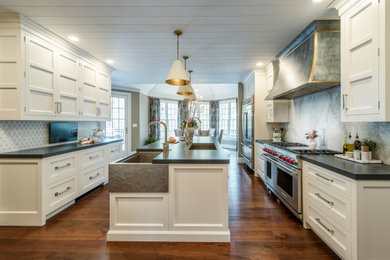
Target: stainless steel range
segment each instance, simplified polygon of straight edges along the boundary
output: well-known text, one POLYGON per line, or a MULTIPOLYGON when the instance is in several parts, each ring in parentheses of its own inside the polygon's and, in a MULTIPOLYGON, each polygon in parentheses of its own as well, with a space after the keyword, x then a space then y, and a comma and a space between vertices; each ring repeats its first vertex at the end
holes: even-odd
POLYGON ((264 158, 265 183, 269 191, 275 194, 292 213, 300 219, 302 219, 302 159, 299 157, 304 154, 316 155, 325 154, 336 154, 341 152, 323 149, 314 150, 310 150, 307 145, 298 143, 282 142, 277 143, 269 143, 264 145, 264 152, 262 155, 264 158))

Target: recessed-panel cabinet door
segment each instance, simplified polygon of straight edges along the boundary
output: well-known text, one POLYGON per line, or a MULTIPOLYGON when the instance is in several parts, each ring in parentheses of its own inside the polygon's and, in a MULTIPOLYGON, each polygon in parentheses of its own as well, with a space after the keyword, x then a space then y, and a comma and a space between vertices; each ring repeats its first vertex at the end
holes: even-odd
POLYGON ((82 96, 81 100, 80 109, 82 113, 82 117, 87 118, 95 118, 97 115, 97 94, 96 73, 97 75, 96 69, 92 66, 88 64, 83 64, 81 70, 82 75, 81 90, 82 96))
POLYGON ((55 104, 55 77, 54 58, 55 54, 54 47, 43 41, 32 36, 28 35, 26 38, 26 115, 37 115, 53 117, 56 116, 57 107, 55 104))
POLYGON ((58 69, 57 86, 57 100, 59 103, 59 110, 58 112, 59 118, 68 117, 76 118, 79 117, 79 109, 78 96, 79 92, 78 79, 78 68, 79 64, 78 59, 69 54, 59 52, 56 58, 56 64, 58 69))
POLYGON ((108 74, 99 71, 97 74, 97 109, 98 115, 99 117, 109 119, 110 117, 110 113, 111 93, 110 78, 108 74))
POLYGON ((378 54, 379 40, 378 30, 379 16, 378 2, 366 0, 361 2, 344 15, 342 19, 342 24, 344 32, 342 35, 342 51, 342 107, 344 120, 348 121, 348 116, 359 115, 373 115, 379 113, 379 58, 378 54))

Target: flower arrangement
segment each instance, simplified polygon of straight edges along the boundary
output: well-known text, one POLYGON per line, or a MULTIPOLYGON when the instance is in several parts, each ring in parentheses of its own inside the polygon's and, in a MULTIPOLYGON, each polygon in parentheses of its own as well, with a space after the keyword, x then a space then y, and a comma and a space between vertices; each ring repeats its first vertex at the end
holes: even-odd
POLYGON ((181 122, 180 127, 184 129, 184 127, 185 129, 187 125, 187 121, 188 121, 188 127, 192 127, 196 128, 197 126, 197 121, 193 118, 188 119, 190 120, 184 120, 181 122))
POLYGON ((318 137, 318 134, 316 130, 312 130, 312 131, 305 134, 306 135, 306 139, 314 139, 318 137))

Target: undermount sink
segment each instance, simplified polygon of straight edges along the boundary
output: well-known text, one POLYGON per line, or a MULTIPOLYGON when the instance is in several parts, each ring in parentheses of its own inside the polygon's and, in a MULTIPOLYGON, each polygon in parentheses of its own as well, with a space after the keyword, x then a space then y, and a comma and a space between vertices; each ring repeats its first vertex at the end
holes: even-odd
POLYGON ((118 163, 152 163, 153 158, 154 158, 160 154, 162 153, 160 152, 137 152, 117 162, 118 163))
POLYGON ((195 143, 188 149, 191 150, 217 150, 216 145, 213 143, 195 143))

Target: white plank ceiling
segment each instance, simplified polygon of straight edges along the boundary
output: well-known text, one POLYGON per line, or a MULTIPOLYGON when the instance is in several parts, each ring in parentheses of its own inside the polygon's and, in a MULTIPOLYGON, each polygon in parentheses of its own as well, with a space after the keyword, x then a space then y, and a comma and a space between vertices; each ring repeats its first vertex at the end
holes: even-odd
POLYGON ((75 44, 102 60, 111 59, 116 62, 112 65, 118 70, 113 73, 113 84, 136 87, 153 86, 164 83, 171 64, 176 55, 176 39, 172 32, 176 29, 180 29, 184 32, 181 41, 181 54, 190 56, 188 67, 194 70, 194 84, 237 84, 246 72, 251 69, 260 61, 266 63, 273 59, 277 53, 313 20, 320 19, 337 18, 335 12, 326 8, 332 0, 324 0, 316 4, 311 0, 65 0, 0 0, 0 12, 11 11, 21 13, 66 39, 70 35, 76 35, 81 40, 75 44))

